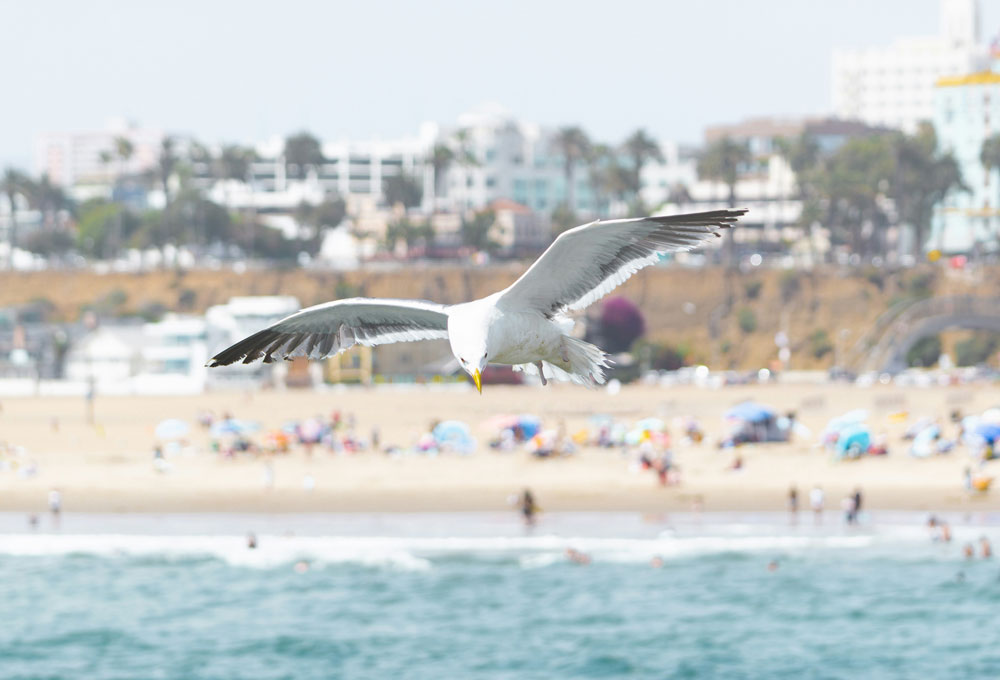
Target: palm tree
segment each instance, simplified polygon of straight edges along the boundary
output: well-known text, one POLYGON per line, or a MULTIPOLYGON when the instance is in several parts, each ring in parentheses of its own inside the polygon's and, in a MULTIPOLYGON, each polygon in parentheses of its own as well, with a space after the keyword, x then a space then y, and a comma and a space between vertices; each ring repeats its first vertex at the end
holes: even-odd
MULTIPOLYGON (((995 169, 1000 169, 1000 134, 995 134, 983 141, 980 156, 980 161, 986 170, 988 176, 995 169)), ((1000 200, 998 200, 998 209, 1000 209, 1000 200)))
POLYGON ((157 175, 161 183, 164 199, 165 207, 169 206, 170 198, 169 180, 173 173, 178 161, 177 157, 174 150, 174 138, 167 136, 162 139, 160 152, 157 161, 157 175))
POLYGON ((43 174, 37 182, 32 182, 25 188, 29 193, 28 198, 30 203, 42 212, 44 228, 50 230, 58 226, 58 215, 60 211, 70 206, 70 202, 62 188, 52 183, 47 174, 43 174))
MULTIPOLYGON (((969 191, 963 180, 959 165, 951 153, 939 153, 936 132, 931 124, 922 124, 915 136, 898 135, 895 139, 895 155, 896 165, 893 181, 893 196, 900 219, 914 227, 914 256, 919 258, 922 253, 926 235, 930 227, 935 208, 952 190, 969 191)), ((980 160, 997 160, 990 155, 991 149, 987 148, 990 140, 985 141, 980 160)), ((990 167, 984 162, 988 173, 990 167)))
POLYGON ((584 130, 577 126, 567 126, 558 130, 552 140, 552 145, 556 151, 563 159, 563 169, 567 189, 566 198, 566 204, 571 214, 576 211, 575 188, 575 169, 579 163, 585 160, 590 156, 592 149, 591 141, 584 130))
MULTIPOLYGON (((253 148, 236 145, 222 146, 221 152, 215 161, 215 176, 223 180, 237 180, 248 184, 253 162, 257 160, 257 155, 253 148)), ((225 189, 225 202, 228 209, 230 203, 228 187, 225 189)))
POLYGON ((433 148, 430 159, 433 168, 434 178, 434 194, 435 200, 441 193, 441 189, 445 174, 455 160, 455 153, 450 147, 441 143, 437 143, 433 148))
MULTIPOLYGON (((725 183, 728 188, 728 207, 736 207, 735 190, 740 167, 750 162, 751 156, 748 146, 729 137, 725 137, 710 144, 698 159, 697 170, 699 177, 725 183)), ((733 274, 736 264, 735 246, 732 233, 725 237, 727 267, 725 279, 727 295, 725 307, 727 311, 731 308, 734 297, 734 287, 733 274)))
POLYGON ((625 176, 629 175, 628 169, 622 167, 616 151, 607 145, 598 143, 593 145, 587 158, 588 170, 588 179, 595 204, 595 212, 599 213, 605 210, 608 202, 611 198, 620 199, 628 193, 628 181, 625 176))
POLYGON ((735 190, 741 166, 748 164, 752 159, 749 149, 745 143, 738 142, 729 137, 725 137, 710 144, 701 155, 697 163, 697 170, 699 177, 724 183, 728 189, 728 207, 735 207, 735 190))
POLYGON ((30 185, 30 179, 24 172, 8 166, 0 180, 0 192, 6 195, 10 209, 10 226, 8 238, 9 251, 7 261, 7 268, 12 270, 14 250, 17 245, 17 241, 16 198, 18 194, 25 194, 30 185))
MULTIPOLYGON (((119 162, 119 168, 116 183, 121 183, 123 177, 125 173, 125 166, 134 153, 134 146, 130 140, 123 136, 119 136, 114 139, 114 152, 119 162)), ((111 255, 116 255, 120 247, 120 242, 124 229, 123 221, 124 217, 122 208, 118 212, 118 217, 116 221, 116 226, 110 243, 111 255)))
MULTIPOLYGON (((809 232, 809 248, 811 260, 816 261, 815 242, 813 235, 813 227, 819 220, 821 209, 816 183, 816 174, 821 171, 821 150, 815 138, 804 131, 800 136, 792 138, 781 137, 775 140, 775 146, 778 154, 783 157, 794 174, 795 190, 802 208, 797 222, 799 227, 809 232)), ((815 269, 812 274, 815 282, 815 269)), ((814 284, 813 291, 817 290, 814 284)))
POLYGON ((325 160, 320 141, 309 132, 303 131, 285 138, 284 155, 286 166, 290 169, 296 170, 290 174, 300 179, 305 177, 307 168, 317 169, 325 160))
POLYGON ((642 129, 638 129, 626 139, 621 148, 622 153, 632 161, 630 171, 626 176, 629 190, 634 196, 633 212, 638 213, 644 212, 642 208, 641 189, 641 172, 646 163, 653 160, 663 162, 662 150, 656 141, 642 129))
POLYGON ((129 139, 123 136, 119 136, 114 139, 114 153, 119 161, 119 181, 125 172, 125 166, 128 161, 134 155, 134 145, 129 139))

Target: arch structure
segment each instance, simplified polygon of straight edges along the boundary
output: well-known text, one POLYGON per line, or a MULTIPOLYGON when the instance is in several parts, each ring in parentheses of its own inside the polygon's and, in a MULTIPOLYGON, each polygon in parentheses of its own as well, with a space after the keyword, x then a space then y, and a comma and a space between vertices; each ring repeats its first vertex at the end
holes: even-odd
POLYGON ((911 304, 881 328, 877 338, 872 340, 859 365, 859 372, 899 373, 907 368, 906 357, 909 350, 922 338, 952 329, 986 330, 1000 332, 1000 297, 952 296, 928 299, 911 304))

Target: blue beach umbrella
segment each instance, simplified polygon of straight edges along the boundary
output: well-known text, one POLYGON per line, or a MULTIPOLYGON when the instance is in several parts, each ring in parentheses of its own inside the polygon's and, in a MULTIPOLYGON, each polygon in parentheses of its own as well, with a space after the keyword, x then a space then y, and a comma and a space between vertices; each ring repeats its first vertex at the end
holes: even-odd
POLYGON ((226 420, 220 421, 212 425, 210 432, 212 436, 235 435, 241 435, 250 434, 260 429, 259 424, 251 421, 244 421, 230 418, 226 420))
POLYGON ((753 423, 759 423, 775 417, 775 412, 768 407, 751 401, 747 401, 730 408, 724 415, 725 419, 741 420, 753 423))
POLYGON ((868 428, 861 424, 857 424, 845 428, 840 431, 840 435, 836 443, 835 451, 839 457, 848 456, 857 457, 865 453, 869 448, 871 441, 871 434, 868 428))

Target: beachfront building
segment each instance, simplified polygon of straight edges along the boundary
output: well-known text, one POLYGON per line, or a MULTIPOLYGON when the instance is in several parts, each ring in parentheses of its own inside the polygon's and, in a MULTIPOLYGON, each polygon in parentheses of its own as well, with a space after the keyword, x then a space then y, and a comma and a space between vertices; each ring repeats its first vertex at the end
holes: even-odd
MULTIPOLYGON (((209 307, 205 315, 208 356, 211 356, 250 335, 302 309, 298 299, 293 296, 240 296, 231 298, 227 303, 209 307)), ((236 365, 214 368, 209 373, 209 387, 249 387, 276 382, 282 384, 287 370, 283 362, 268 364, 259 362, 251 366, 236 365)))
MULTIPOLYGON (((164 135, 163 130, 138 126, 121 119, 111 119, 103 129, 65 132, 52 132, 39 135, 35 145, 35 174, 47 175, 54 184, 69 189, 72 196, 79 201, 98 196, 109 196, 116 179, 125 176, 136 176, 153 171, 157 164, 164 135), (131 153, 126 159, 118 155, 117 146, 118 139, 125 139, 132 145, 131 153)), ((143 191, 137 187, 133 191, 143 191)))
POLYGON ((65 380, 81 386, 93 384, 95 391, 101 394, 199 394, 205 390, 207 372, 206 321, 200 318, 168 314, 162 321, 151 323, 104 323, 79 339, 69 350, 65 364, 65 380))
MULTIPOLYGON (((816 241, 810 246, 800 219, 802 207, 794 172, 780 152, 779 140, 809 135, 824 153, 832 153, 853 137, 884 133, 887 129, 873 127, 860 122, 826 118, 752 118, 734 123, 709 126, 704 133, 704 147, 727 138, 746 146, 750 152, 751 161, 739 169, 734 193, 737 206, 749 208, 749 212, 733 235, 742 250, 757 252, 785 252, 785 242, 799 243, 804 258, 825 250, 827 242, 821 230, 807 230, 816 241)), ((729 207, 729 186, 717 179, 699 176, 697 170, 699 150, 686 151, 665 144, 664 163, 650 164, 643 171, 643 199, 646 204, 666 212, 691 212, 729 207)))
POLYGON ((941 150, 952 153, 959 164, 968 192, 953 191, 938 208, 934 217, 931 233, 924 250, 939 250, 946 253, 997 252, 1000 233, 1000 168, 985 168, 980 159, 984 141, 1000 132, 1000 71, 994 70, 941 79, 936 83, 934 124, 941 150))
MULTIPOLYGON (((426 197, 431 196, 430 185, 432 178, 426 170, 426 159, 435 135, 434 126, 424 124, 416 136, 392 139, 330 141, 320 143, 324 160, 315 166, 300 169, 289 167, 284 156, 285 138, 276 137, 252 147, 257 157, 250 165, 247 178, 220 179, 210 162, 194 162, 194 183, 207 191, 212 200, 236 210, 254 209, 260 215, 291 212, 301 203, 319 204, 327 196, 333 194, 359 201, 382 201, 385 181, 402 176, 418 184, 426 197)), ((211 149, 216 155, 221 149, 211 149)))
POLYGON ((940 0, 940 33, 935 36, 900 38, 887 46, 879 47, 837 49, 832 56, 832 98, 834 114, 839 118, 862 121, 871 125, 886 126, 914 134, 921 122, 933 120, 935 83, 942 78, 959 76, 981 70, 987 62, 987 50, 980 42, 978 0, 940 0))

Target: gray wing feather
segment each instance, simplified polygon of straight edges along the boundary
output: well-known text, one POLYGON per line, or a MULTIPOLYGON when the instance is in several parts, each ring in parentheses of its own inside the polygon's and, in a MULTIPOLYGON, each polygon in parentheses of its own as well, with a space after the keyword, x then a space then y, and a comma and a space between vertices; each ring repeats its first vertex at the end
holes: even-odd
POLYGON ((351 298, 318 305, 298 312, 246 338, 217 354, 208 363, 209 367, 229 365, 241 361, 246 364, 260 359, 267 363, 280 359, 288 359, 300 356, 317 359, 344 351, 356 344, 371 346, 390 343, 447 338, 447 307, 424 301, 358 298, 351 298))
POLYGON ((711 238, 720 236, 719 230, 732 227, 747 209, 734 209, 679 215, 593 222, 562 233, 537 261, 513 284, 501 293, 498 304, 511 308, 533 308, 551 317, 563 312, 583 309, 604 296, 639 270, 657 262, 663 253, 691 249, 711 238))

